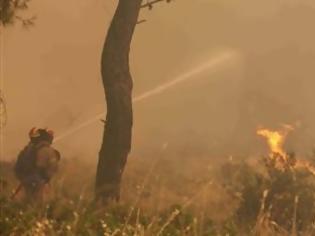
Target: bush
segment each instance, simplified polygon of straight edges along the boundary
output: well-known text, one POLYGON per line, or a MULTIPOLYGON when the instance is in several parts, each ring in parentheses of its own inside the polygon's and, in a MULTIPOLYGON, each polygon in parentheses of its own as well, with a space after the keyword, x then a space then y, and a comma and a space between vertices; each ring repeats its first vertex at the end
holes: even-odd
POLYGON ((295 168, 295 162, 281 169, 275 167, 275 163, 270 162, 269 157, 265 157, 263 163, 257 163, 253 166, 245 162, 230 162, 223 165, 221 171, 221 177, 222 183, 225 188, 230 194, 239 199, 239 205, 234 215, 234 219, 238 226, 248 232, 264 224, 278 231, 285 232, 291 232, 292 230, 300 232, 309 230, 315 215, 315 179, 313 174, 305 168, 295 168))

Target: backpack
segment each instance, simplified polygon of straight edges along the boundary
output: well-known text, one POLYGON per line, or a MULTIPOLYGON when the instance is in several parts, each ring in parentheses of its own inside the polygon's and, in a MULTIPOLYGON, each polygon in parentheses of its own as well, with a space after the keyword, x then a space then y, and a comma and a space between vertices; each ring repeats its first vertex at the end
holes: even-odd
POLYGON ((15 174, 19 181, 23 182, 23 180, 24 180, 38 172, 38 169, 36 165, 36 157, 38 150, 45 146, 47 146, 47 144, 37 145, 30 143, 18 154, 17 160, 14 168, 15 174))

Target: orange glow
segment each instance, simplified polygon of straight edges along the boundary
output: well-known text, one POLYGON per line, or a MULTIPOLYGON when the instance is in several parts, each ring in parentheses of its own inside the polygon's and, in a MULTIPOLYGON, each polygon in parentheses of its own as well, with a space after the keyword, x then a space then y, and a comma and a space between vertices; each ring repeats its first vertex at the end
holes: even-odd
POLYGON ((315 175, 315 166, 311 163, 305 160, 298 160, 293 157, 295 159, 290 158, 283 148, 284 143, 287 136, 290 131, 294 128, 288 125, 283 125, 284 129, 280 131, 275 131, 267 129, 261 129, 257 130, 257 134, 261 136, 266 138, 271 152, 269 156, 270 159, 275 161, 275 167, 283 170, 283 169, 287 168, 298 169, 304 169, 311 173, 311 174, 315 175))
POLYGON ((266 129, 259 129, 257 132, 257 134, 266 138, 270 149, 273 155, 274 154, 278 154, 285 159, 286 158, 286 154, 283 148, 284 140, 285 142, 286 133, 278 131, 273 131, 266 129))

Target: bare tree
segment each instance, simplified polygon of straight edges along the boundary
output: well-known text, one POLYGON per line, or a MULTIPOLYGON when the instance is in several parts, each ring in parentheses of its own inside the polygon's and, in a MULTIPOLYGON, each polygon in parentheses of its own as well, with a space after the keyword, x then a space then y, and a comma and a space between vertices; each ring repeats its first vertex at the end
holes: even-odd
MULTIPOLYGON (((130 47, 135 28, 138 22, 138 16, 141 8, 148 7, 150 10, 154 4, 165 0, 155 0, 142 4, 142 0, 119 0, 117 8, 108 31, 104 45, 102 54, 101 67, 102 79, 104 87, 107 106, 107 113, 104 127, 103 140, 99 156, 96 177, 96 184, 95 188, 96 194, 96 199, 106 203, 109 199, 118 201, 120 197, 120 185, 123 171, 131 148, 132 126, 133 121, 132 102, 132 91, 133 83, 129 68, 129 57, 130 47)), ((170 0, 165 1, 170 3, 170 0)))

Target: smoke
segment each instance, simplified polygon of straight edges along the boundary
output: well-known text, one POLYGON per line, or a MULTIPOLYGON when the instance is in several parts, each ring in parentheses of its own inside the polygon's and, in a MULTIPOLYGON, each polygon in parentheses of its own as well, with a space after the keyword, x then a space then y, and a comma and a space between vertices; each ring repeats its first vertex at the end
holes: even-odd
MULTIPOLYGON (((133 101, 134 103, 142 101, 147 99, 153 96, 160 94, 169 89, 177 85, 190 79, 197 78, 199 77, 194 77, 201 73, 211 69, 214 70, 223 64, 232 59, 236 59, 237 55, 236 52, 230 51, 226 51, 228 52, 224 52, 208 61, 197 66, 191 70, 173 79, 169 82, 163 84, 134 98, 133 101)), ((63 139, 92 124, 98 121, 103 117, 104 117, 105 113, 100 113, 94 117, 67 131, 56 138, 55 139, 55 143, 63 139)))
MULTIPOLYGON (((137 26, 132 46, 130 59, 135 88, 134 93, 150 99, 142 103, 136 103, 134 108, 135 120, 133 142, 134 155, 153 155, 167 142, 169 151, 182 155, 199 156, 250 154, 266 151, 255 133, 258 125, 277 130, 282 123, 301 125, 289 135, 284 149, 308 152, 313 148, 315 141, 315 100, 314 87, 315 35, 311 22, 315 22, 315 3, 310 0, 239 0, 235 1, 223 0, 182 0, 169 4, 161 4, 152 11, 142 10, 140 18, 148 21, 137 26), (227 47, 241 53, 243 63, 222 67, 219 73, 213 73, 214 67, 210 67, 184 81, 178 80, 176 75, 182 75, 202 62, 208 63, 209 55, 215 55, 227 47)), ((42 126, 54 129, 60 141, 58 145, 63 153, 73 150, 77 155, 92 156, 98 151, 103 127, 96 125, 84 126, 102 118, 104 114, 94 115, 104 110, 104 94, 100 77, 99 61, 106 32, 116 3, 112 2, 81 0, 77 6, 76 1, 49 1, 33 0, 28 15, 37 15, 34 27, 27 30, 17 26, 7 29, 4 38, 4 93, 7 104, 8 121, 4 131, 4 151, 6 158, 14 158, 19 149, 27 142, 27 131, 34 126, 42 126), (69 135, 74 128, 81 131, 75 135, 69 135)))

